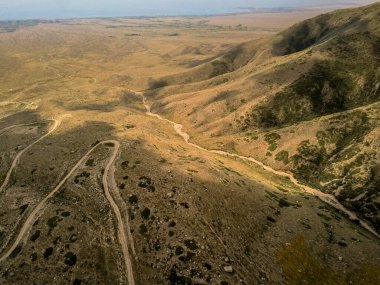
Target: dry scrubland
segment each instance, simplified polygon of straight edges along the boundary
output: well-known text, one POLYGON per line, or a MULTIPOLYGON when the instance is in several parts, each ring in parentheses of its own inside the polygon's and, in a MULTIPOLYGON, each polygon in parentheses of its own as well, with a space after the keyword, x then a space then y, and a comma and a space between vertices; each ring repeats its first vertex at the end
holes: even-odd
MULTIPOLYGON (((355 172, 363 176, 377 154, 379 133, 378 122, 379 107, 375 100, 340 113, 321 112, 306 120, 300 115, 295 122, 274 114, 277 125, 259 125, 267 119, 255 109, 264 110, 270 99, 301 75, 310 71, 318 60, 326 59, 322 42, 319 47, 298 51, 280 49, 290 44, 285 41, 273 53, 271 44, 280 38, 278 32, 301 20, 322 13, 317 10, 304 12, 180 18, 96 19, 0 24, 0 186, 0 284, 7 284, 231 284, 379 284, 380 243, 378 238, 338 211, 284 178, 246 161, 200 150, 186 143, 174 130, 172 124, 147 115, 139 91, 143 91, 153 111, 183 124, 192 141, 210 149, 221 149, 255 157, 276 168, 294 172, 298 179, 319 187, 343 176, 335 173, 335 168, 362 153, 365 157, 355 172), (322 142, 331 164, 316 170, 304 161, 321 151, 311 146, 322 142), (330 137, 351 123, 350 129, 362 131, 350 135, 357 141, 341 142, 339 152, 333 152, 340 137, 330 137), (126 265, 120 235, 126 238, 132 271, 126 265), (334 172, 337 177, 315 177, 314 171, 334 172), (124 231, 120 230, 114 204, 120 213, 124 231), (48 195, 63 181, 53 196, 48 195), (296 161, 305 167, 299 171, 296 161), (113 162, 112 155, 116 150, 118 154, 113 162)), ((375 226, 376 220, 367 218, 362 205, 353 210, 375 226)), ((323 190, 331 193, 349 191, 332 186, 323 190)), ((362 194, 375 207, 378 198, 362 194)))

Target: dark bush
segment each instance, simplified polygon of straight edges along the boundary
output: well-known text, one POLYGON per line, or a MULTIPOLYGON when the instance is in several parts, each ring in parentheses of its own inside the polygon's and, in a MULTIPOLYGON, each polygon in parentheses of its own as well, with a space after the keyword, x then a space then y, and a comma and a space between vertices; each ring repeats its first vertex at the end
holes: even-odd
POLYGON ((66 253, 64 257, 65 257, 64 262, 66 265, 70 266, 74 266, 76 264, 77 260, 77 256, 72 252, 67 252, 69 253, 66 253))
POLYGON ((149 83, 149 88, 150 90, 162 88, 168 86, 168 82, 162 79, 158 80, 151 80, 149 83))
POLYGON ((49 258, 53 253, 53 248, 51 247, 47 248, 46 248, 43 255, 45 259, 49 258))
POLYGON ((146 220, 149 219, 150 214, 151 212, 149 208, 144 208, 141 212, 141 217, 146 220))
POLYGON ((33 242, 37 240, 40 236, 40 232, 41 234, 40 230, 38 230, 31 236, 30 240, 33 242))

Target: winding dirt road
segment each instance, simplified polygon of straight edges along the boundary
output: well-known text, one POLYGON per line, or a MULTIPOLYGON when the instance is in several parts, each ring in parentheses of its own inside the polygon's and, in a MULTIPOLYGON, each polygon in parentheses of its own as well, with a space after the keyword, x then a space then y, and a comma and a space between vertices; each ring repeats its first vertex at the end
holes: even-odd
POLYGON ((292 174, 274 169, 255 159, 251 157, 242 156, 234 153, 231 153, 219 150, 207 149, 193 143, 189 142, 190 138, 189 134, 183 131, 183 125, 174 122, 165 118, 164 118, 157 114, 151 112, 151 108, 146 102, 146 98, 142 92, 136 92, 132 91, 142 97, 142 102, 146 110, 147 115, 172 124, 176 133, 182 137, 187 144, 193 147, 203 151, 241 159, 241 160, 255 163, 263 168, 267 171, 280 176, 289 178, 291 182, 299 187, 304 190, 304 191, 317 197, 324 202, 330 205, 346 214, 351 220, 355 220, 359 221, 360 225, 367 230, 376 236, 379 237, 378 233, 366 222, 362 220, 354 213, 344 207, 334 196, 330 194, 324 193, 318 190, 305 185, 299 182, 292 174))
MULTIPOLYGON (((27 218, 12 245, 4 254, 0 256, 0 262, 4 261, 7 258, 26 236, 37 217, 41 214, 47 202, 67 181, 77 169, 98 146, 105 144, 113 144, 114 148, 113 154, 106 166, 103 177, 103 183, 105 195, 113 210, 117 221, 118 231, 118 238, 124 258, 126 269, 128 284, 131 285, 135 285, 133 273, 132 262, 129 253, 126 231, 120 210, 113 198, 110 192, 110 188, 108 182, 111 178, 114 180, 112 168, 120 147, 120 142, 113 140, 107 140, 99 143, 88 151, 78 162, 65 177, 36 207, 27 218)), ((22 155, 32 147, 55 131, 61 123, 63 118, 69 115, 64 115, 58 119, 48 119, 54 122, 52 126, 48 132, 19 152, 13 161, 0 188, 0 193, 2 193, 9 183, 10 178, 22 155)), ((21 124, 10 126, 0 130, 0 136, 10 129, 25 126, 33 125, 37 123, 30 123, 28 124, 21 124)), ((128 215, 126 224, 128 233, 130 232, 128 220, 128 215)), ((133 241, 132 236, 129 233, 128 239, 133 241)), ((135 254, 134 247, 132 252, 135 254)), ((14 102, 5 102, 9 104, 14 102)), ((116 183, 112 183, 112 185, 116 185, 116 183)))
POLYGON ((0 258, 0 262, 2 262, 10 256, 10 255, 20 243, 29 233, 30 229, 36 220, 42 213, 47 202, 55 193, 61 189, 61 188, 74 173, 84 162, 93 151, 101 145, 108 144, 112 144, 114 149, 112 154, 105 168, 103 176, 103 184, 106 197, 114 213, 117 220, 118 232, 118 237, 124 258, 126 269, 128 284, 131 285, 135 285, 133 273, 132 263, 129 252, 126 233, 122 217, 119 208, 110 193, 108 182, 111 177, 113 180, 113 172, 111 169, 114 163, 120 148, 120 143, 115 140, 107 140, 99 143, 90 149, 76 164, 54 189, 37 205, 27 218, 12 245, 0 258))
POLYGON ((5 115, 2 117, 0 117, 0 120, 4 119, 11 116, 22 112, 28 109, 33 110, 37 109, 38 107, 38 106, 37 102, 23 103, 25 102, 16 102, 2 101, 1 103, 0 101, 0 106, 4 106, 13 104, 16 105, 25 105, 25 107, 23 109, 10 114, 5 115))
MULTIPOLYGON (((133 273, 132 263, 129 252, 126 232, 120 210, 110 193, 108 183, 109 178, 113 178, 111 179, 114 180, 113 173, 115 172, 110 171, 116 158, 118 151, 120 147, 120 143, 117 141, 109 141, 100 143, 112 143, 115 145, 113 154, 105 168, 103 177, 103 181, 104 189, 106 197, 110 204, 113 210, 117 220, 118 228, 118 233, 119 241, 124 257, 125 264, 127 272, 127 279, 129 285, 135 285, 133 273)), ((130 231, 128 227, 128 233, 130 231)))
POLYGON ((14 125, 4 128, 0 130, 0 136, 1 136, 7 131, 11 129, 25 126, 30 126, 38 124, 37 122, 33 122, 35 123, 22 124, 14 125))
MULTIPOLYGON (((53 125, 49 131, 45 134, 22 150, 18 153, 13 161, 11 166, 7 173, 5 178, 1 186, 0 187, 0 194, 2 193, 8 184, 12 173, 14 169, 19 161, 21 156, 34 145, 41 141, 48 136, 58 128, 61 122, 62 118, 62 116, 59 120, 53 119, 49 119, 49 121, 54 121, 53 125)), ((7 127, 9 128, 14 127, 16 126, 10 126, 12 127, 7 127)))
POLYGON ((28 235, 31 228, 36 220, 42 213, 47 201, 56 193, 61 189, 61 188, 74 173, 84 162, 93 151, 101 145, 108 144, 113 144, 114 151, 105 168, 103 176, 103 184, 106 197, 117 219, 118 233, 119 242, 123 253, 127 274, 128 285, 135 285, 133 274, 132 262, 129 253, 126 231, 120 211, 110 192, 108 184, 109 178, 114 176, 111 173, 111 169, 114 163, 120 147, 120 142, 113 140, 109 140, 107 141, 102 141, 89 150, 77 163, 61 181, 34 209, 30 214, 23 225, 12 245, 0 258, 0 262, 2 262, 9 257, 9 256, 26 236, 28 235))

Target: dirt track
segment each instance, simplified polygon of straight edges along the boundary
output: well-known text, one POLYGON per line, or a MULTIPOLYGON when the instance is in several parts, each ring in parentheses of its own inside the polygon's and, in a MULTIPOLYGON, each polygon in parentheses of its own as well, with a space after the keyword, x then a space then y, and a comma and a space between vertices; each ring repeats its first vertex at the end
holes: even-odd
POLYGON ((305 185, 298 181, 292 174, 274 169, 255 159, 251 157, 247 157, 236 154, 223 151, 219 150, 213 150, 207 149, 193 143, 189 142, 190 137, 187 133, 182 130, 184 126, 164 118, 157 114, 151 112, 151 108, 146 102, 146 97, 140 92, 134 92, 142 97, 142 102, 146 110, 146 114, 150 116, 154 117, 172 124, 175 130, 184 140, 187 144, 192 146, 200 150, 221 155, 238 158, 244 161, 252 162, 262 167, 267 171, 280 176, 289 178, 292 183, 298 186, 306 192, 313 195, 317 197, 324 202, 330 205, 346 214, 351 220, 355 220, 359 221, 360 225, 367 230, 376 236, 379 237, 378 233, 366 222, 358 218, 356 214, 345 208, 333 195, 324 193, 318 190, 305 185))
MULTIPOLYGON (((112 167, 117 156, 120 146, 120 142, 113 140, 107 140, 99 143, 89 150, 60 182, 34 209, 27 218, 12 245, 6 252, 1 255, 0 262, 2 262, 10 256, 10 255, 15 249, 25 238, 29 233, 30 229, 38 217, 42 214, 47 201, 57 192, 61 189, 61 188, 74 173, 84 162, 95 149, 101 145, 106 144, 112 144, 114 149, 112 154, 105 168, 103 176, 103 184, 106 197, 111 206, 117 220, 118 232, 118 238, 124 258, 128 283, 130 285, 135 285, 133 273, 132 263, 129 252, 126 231, 131 232, 126 222, 127 229, 125 229, 124 224, 119 207, 114 200, 110 192, 110 188, 108 182, 109 180, 114 179, 112 167)), ((49 132, 26 148, 17 155, 13 163, 1 188, 1 190, 5 188, 9 180, 10 175, 17 164, 18 160, 25 151, 54 131, 60 125, 60 120, 54 120, 55 123, 49 132)))
MULTIPOLYGON (((3 183, 0 187, 0 193, 2 193, 6 187, 9 182, 11 174, 19 161, 22 155, 33 146, 48 136, 57 129, 61 122, 61 118, 57 120, 55 119, 49 119, 54 122, 52 128, 44 135, 29 145, 18 153, 13 161, 11 166, 7 173, 3 183)), ((8 129, 12 127, 16 127, 11 125, 8 129)))
POLYGON ((36 125, 38 123, 36 122, 33 123, 23 124, 14 125, 4 128, 0 130, 0 136, 2 136, 6 131, 16 128, 26 126, 36 125))

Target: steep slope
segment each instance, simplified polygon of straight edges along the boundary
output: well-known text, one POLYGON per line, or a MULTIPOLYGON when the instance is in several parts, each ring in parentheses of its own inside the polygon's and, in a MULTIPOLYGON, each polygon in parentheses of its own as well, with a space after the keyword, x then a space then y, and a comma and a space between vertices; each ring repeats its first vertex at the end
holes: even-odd
MULTIPOLYGON (((246 59, 232 69, 229 61, 224 70, 212 77, 209 68, 203 80, 189 80, 191 71, 174 78, 186 78, 185 81, 169 79, 174 85, 146 92, 154 100, 153 109, 174 120, 182 123, 193 135, 193 140, 210 148, 219 148, 255 157, 275 167, 293 172, 297 178, 326 192, 333 193, 343 203, 371 222, 379 232, 380 226, 379 152, 380 60, 380 2, 366 7, 336 11, 302 22, 279 34, 270 41, 250 42, 237 58, 246 59), (254 56, 248 60, 249 54, 254 56)), ((192 71, 196 74, 210 66, 212 62, 192 71)), ((225 57, 217 60, 223 62, 225 57)))
POLYGON ((286 55, 309 48, 308 53, 312 54, 315 50, 323 53, 323 58, 316 61, 310 70, 279 92, 268 102, 255 109, 253 121, 260 127, 277 127, 323 115, 342 111, 375 102, 380 99, 379 73, 380 53, 380 26, 379 22, 380 8, 378 4, 354 11, 346 10, 320 16, 297 25, 280 34, 273 44, 273 53, 277 55, 286 55))

